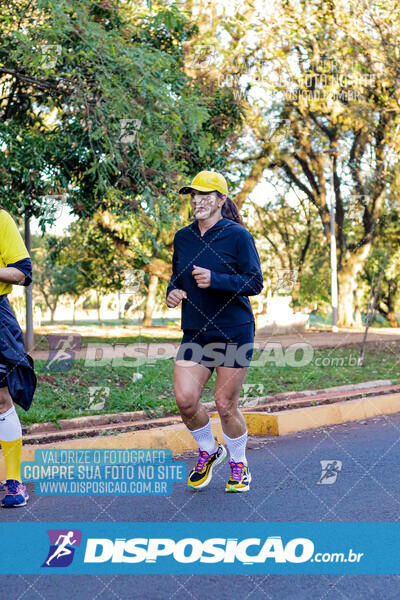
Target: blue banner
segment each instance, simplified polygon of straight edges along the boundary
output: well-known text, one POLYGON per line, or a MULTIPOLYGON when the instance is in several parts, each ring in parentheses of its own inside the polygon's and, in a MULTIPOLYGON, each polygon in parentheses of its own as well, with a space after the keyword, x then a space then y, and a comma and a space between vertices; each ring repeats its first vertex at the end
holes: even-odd
POLYGON ((35 450, 35 461, 22 462, 21 467, 22 479, 26 482, 35 482, 35 495, 120 495, 172 495, 172 483, 187 481, 186 462, 173 460, 172 450, 160 449, 46 449, 35 450))
POLYGON ((299 522, 288 523, 272 522, 215 522, 151 522, 56 523, 15 522, 0 524, 0 538, 7 541, 7 552, 1 553, 0 574, 41 574, 45 573, 74 574, 193 574, 250 574, 254 573, 299 574, 400 574, 400 522, 353 523, 299 522))

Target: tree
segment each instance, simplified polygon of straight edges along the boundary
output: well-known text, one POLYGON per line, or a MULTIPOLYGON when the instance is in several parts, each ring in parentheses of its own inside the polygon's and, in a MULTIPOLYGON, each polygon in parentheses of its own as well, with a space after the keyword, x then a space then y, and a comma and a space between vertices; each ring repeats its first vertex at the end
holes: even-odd
POLYGON ((101 297, 111 292, 115 292, 123 287, 126 270, 129 266, 129 262, 115 252, 115 247, 111 239, 102 233, 94 219, 85 218, 71 224, 66 236, 59 241, 58 248, 59 261, 66 273, 70 274, 69 284, 64 292, 76 299, 91 290, 95 290, 97 301, 98 319, 101 323, 100 305, 101 297))
POLYGON ((34 275, 36 298, 43 298, 44 302, 50 313, 50 322, 53 323, 56 310, 60 297, 71 292, 75 274, 73 268, 59 264, 60 240, 54 236, 46 235, 42 237, 36 235, 33 239, 32 257, 34 264, 34 275))
POLYGON ((380 287, 376 308, 377 312, 387 320, 391 327, 398 327, 400 324, 400 320, 398 316, 400 312, 400 289, 398 284, 400 277, 399 259, 400 257, 400 241, 399 208, 398 199, 395 194, 392 198, 392 207, 379 222, 379 229, 377 237, 377 241, 371 254, 366 262, 362 275, 361 281, 363 285, 365 302, 367 303, 367 298, 371 294, 370 290, 376 287, 380 271, 384 267, 384 273, 380 287), (389 255, 387 257, 388 247, 390 243, 389 255))
POLYGON ((246 1, 224 8, 230 15, 219 20, 219 33, 215 37, 218 57, 216 70, 225 82, 230 73, 234 78, 234 85, 241 90, 246 89, 246 128, 229 165, 238 177, 237 203, 242 206, 258 183, 276 172, 306 202, 315 207, 328 247, 330 240, 330 211, 328 192, 330 185, 334 188, 335 232, 337 242, 339 289, 339 321, 341 325, 351 325, 354 321, 353 297, 357 287, 357 280, 377 239, 379 222, 388 210, 395 174, 398 170, 398 151, 400 147, 398 65, 398 36, 400 28, 397 4, 394 0, 386 3, 363 3, 362 9, 354 0, 331 3, 299 0, 283 0, 268 8, 246 1))
MULTIPOLYGON (((25 210, 28 205, 35 216, 43 215, 43 194, 68 192, 67 200, 76 214, 92 215, 98 208, 111 204, 114 209, 124 212, 135 210, 134 196, 137 191, 152 184, 148 168, 159 176, 173 170, 175 157, 171 146, 181 138, 184 119, 189 119, 193 129, 205 118, 205 112, 179 71, 176 59, 164 49, 151 44, 151 39, 141 39, 140 25, 133 22, 127 8, 116 8, 111 3, 82 1, 78 2, 37 0, 36 2, 10 3, 0 21, 2 44, 0 51, 0 79, 2 94, 0 106, 3 169, 7 178, 2 180, 1 197, 16 212, 25 210), (147 143, 140 146, 138 129, 147 143)), ((163 28, 163 18, 169 18, 184 37, 186 34, 184 23, 177 10, 161 12, 154 16, 152 27, 163 28)))
POLYGON ((3 149, 0 153, 0 201, 15 213, 42 217, 43 226, 53 219, 47 205, 63 200, 79 218, 93 218, 101 232, 114 242, 115 250, 131 258, 137 256, 124 232, 137 223, 146 252, 138 252, 147 258, 141 266, 150 274, 167 280, 170 276, 170 262, 173 231, 187 210, 175 192, 180 177, 192 174, 202 164, 223 164, 230 136, 241 121, 241 110, 229 90, 208 90, 191 79, 184 71, 183 46, 196 29, 174 5, 167 7, 157 3, 129 4, 87 0, 51 2, 47 0, 16 2, 11 0, 0 17, 0 145, 3 149))
POLYGON ((319 230, 316 210, 302 199, 298 200, 288 193, 283 195, 269 200, 261 206, 252 201, 246 203, 244 214, 251 211, 254 224, 251 231, 259 241, 258 248, 263 267, 266 292, 281 294, 291 294, 294 310, 306 305, 313 307, 317 304, 329 305, 329 250, 324 243, 323 235, 319 230))

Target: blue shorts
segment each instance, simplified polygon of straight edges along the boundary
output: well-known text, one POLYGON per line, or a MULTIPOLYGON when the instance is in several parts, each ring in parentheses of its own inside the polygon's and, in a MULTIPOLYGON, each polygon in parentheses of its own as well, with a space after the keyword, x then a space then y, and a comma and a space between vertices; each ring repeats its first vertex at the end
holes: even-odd
MULTIPOLYGON (((5 365, 7 372, 7 385, 10 395, 14 402, 19 405, 27 411, 31 405, 36 386, 36 377, 33 366, 33 361, 30 356, 26 354, 23 334, 10 304, 6 295, 0 295, 0 364, 5 365)), ((0 380, 5 380, 4 373, 0 378, 0 380)))
POLYGON ((222 366, 236 368, 247 368, 250 364, 254 348, 255 323, 254 321, 237 326, 222 329, 192 330, 184 330, 180 346, 175 360, 184 360, 196 362, 206 367, 212 371, 218 366, 222 366))

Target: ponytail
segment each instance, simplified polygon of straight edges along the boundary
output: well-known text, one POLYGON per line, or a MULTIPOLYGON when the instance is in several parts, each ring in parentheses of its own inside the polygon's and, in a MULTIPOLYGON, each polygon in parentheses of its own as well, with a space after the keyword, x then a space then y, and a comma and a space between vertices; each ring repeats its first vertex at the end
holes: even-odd
MULTIPOLYGON (((235 203, 228 197, 227 197, 221 209, 221 214, 223 217, 233 221, 243 226, 244 228, 244 224, 237 207, 235 203)), ((222 197, 221 193, 217 191, 218 197, 222 197)))

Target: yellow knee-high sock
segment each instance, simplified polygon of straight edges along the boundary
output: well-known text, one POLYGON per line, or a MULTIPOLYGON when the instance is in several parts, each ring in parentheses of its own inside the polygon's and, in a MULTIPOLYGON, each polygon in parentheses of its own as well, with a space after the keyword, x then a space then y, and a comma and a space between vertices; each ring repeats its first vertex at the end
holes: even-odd
POLYGON ((6 478, 21 481, 20 469, 21 461, 22 441, 22 437, 12 441, 0 441, 3 451, 5 459, 6 467, 6 478))

